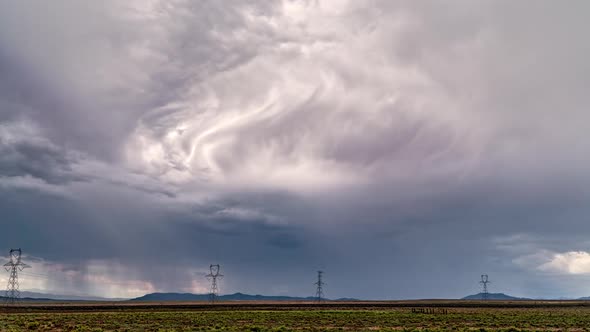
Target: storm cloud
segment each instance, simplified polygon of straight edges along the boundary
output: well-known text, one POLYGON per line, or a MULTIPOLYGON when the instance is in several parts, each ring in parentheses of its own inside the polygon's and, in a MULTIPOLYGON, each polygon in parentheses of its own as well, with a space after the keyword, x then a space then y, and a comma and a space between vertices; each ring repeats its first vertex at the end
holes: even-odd
POLYGON ((209 264, 220 263, 225 275, 221 291, 311 296, 315 270, 326 270, 326 296, 380 299, 458 297, 477 292, 479 274, 489 273, 493 291, 528 297, 587 296, 589 241, 589 132, 590 41, 586 37, 588 2, 520 1, 311 1, 130 1, 64 2, 5 1, 0 4, 0 207, 5 249, 21 246, 34 267, 23 278, 22 287, 52 292, 124 297, 155 291, 207 291, 204 275, 209 264))

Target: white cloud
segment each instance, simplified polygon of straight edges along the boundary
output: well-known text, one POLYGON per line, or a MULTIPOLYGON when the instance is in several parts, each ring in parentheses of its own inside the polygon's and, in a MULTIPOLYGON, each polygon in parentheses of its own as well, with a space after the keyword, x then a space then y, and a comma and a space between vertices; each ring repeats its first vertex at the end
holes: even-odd
POLYGON ((579 275, 586 274, 590 274, 590 253, 583 251, 571 251, 563 253, 555 253, 549 261, 539 266, 538 269, 542 271, 566 274, 579 275))
POLYGON ((523 233, 518 233, 494 238, 492 241, 495 247, 506 255, 511 256, 511 261, 513 264, 529 271, 539 271, 548 273, 578 275, 583 274, 590 274, 590 253, 585 251, 572 251, 558 252, 546 248, 552 241, 545 237, 523 233))
MULTIPOLYGON (((328 8, 318 3, 287 1, 270 15, 246 9, 234 11, 244 24, 233 26, 225 35, 212 31, 201 31, 213 46, 223 44, 225 48, 232 50, 239 61, 228 67, 229 53, 221 49, 206 64, 208 76, 198 74, 199 62, 188 69, 193 78, 176 87, 178 93, 164 105, 145 114, 130 137, 126 150, 129 164, 166 182, 189 184, 196 179, 204 179, 222 187, 246 187, 288 190, 298 192, 314 192, 382 181, 417 183, 411 179, 450 178, 463 176, 478 158, 485 130, 473 130, 473 118, 469 110, 455 100, 428 70, 407 63, 384 45, 384 41, 399 43, 405 27, 397 23, 412 19, 403 11, 392 20, 381 19, 382 12, 353 2, 341 1, 328 8)), ((179 33, 191 27, 189 21, 176 20, 166 31, 171 39, 183 38, 179 33)), ((175 55, 181 63, 190 61, 184 51, 175 55)), ((156 41, 148 46, 156 49, 169 46, 156 41)), ((167 75, 177 74, 174 70, 167 71, 167 75)))
POLYGON ((545 248, 551 243, 550 239, 523 233, 519 233, 506 236, 496 237, 492 241, 495 247, 506 255, 512 257, 511 262, 515 265, 526 270, 533 272, 545 272, 553 274, 576 275, 590 274, 590 253, 585 251, 572 251, 558 252, 545 248))

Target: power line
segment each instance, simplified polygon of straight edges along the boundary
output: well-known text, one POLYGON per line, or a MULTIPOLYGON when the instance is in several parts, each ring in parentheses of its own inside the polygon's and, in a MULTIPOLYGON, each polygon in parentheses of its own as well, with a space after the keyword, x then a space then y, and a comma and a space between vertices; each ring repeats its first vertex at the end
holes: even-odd
POLYGON ((488 289, 487 285, 492 282, 488 280, 488 276, 487 274, 483 274, 482 276, 481 274, 481 281, 479 282, 482 286, 482 298, 483 300, 487 300, 489 296, 488 289))
POLYGON ((218 290, 217 279, 221 280, 224 276, 220 273, 220 265, 218 264, 211 264, 210 267, 210 272, 207 276, 206 274, 207 279, 211 281, 211 287, 209 296, 209 300, 212 304, 213 303, 217 300, 218 294, 218 290))
POLYGON ((323 271, 317 271, 317 275, 318 281, 315 283, 313 284, 317 285, 316 292, 316 300, 319 304, 320 303, 324 300, 323 287, 325 284, 322 279, 323 271))
POLYGON ((10 261, 4 265, 6 271, 10 272, 10 276, 8 282, 6 293, 6 305, 13 305, 18 304, 20 299, 20 295, 18 277, 18 272, 23 270, 25 268, 30 268, 30 266, 26 264, 21 261, 21 256, 22 252, 20 248, 16 249, 11 249, 9 253, 10 261))
POLYGON ((24 271, 19 274, 23 275, 36 276, 48 278, 49 276, 46 274, 44 274, 32 272, 31 272, 24 271))

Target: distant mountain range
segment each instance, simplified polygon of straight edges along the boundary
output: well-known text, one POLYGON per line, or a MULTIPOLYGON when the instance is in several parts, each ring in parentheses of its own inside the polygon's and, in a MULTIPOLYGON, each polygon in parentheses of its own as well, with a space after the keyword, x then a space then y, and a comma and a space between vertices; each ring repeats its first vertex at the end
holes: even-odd
MULTIPOLYGON (((515 297, 501 293, 488 293, 487 298, 487 299, 494 300, 532 300, 528 298, 523 298, 515 297)), ((464 300, 482 300, 484 297, 483 293, 479 293, 477 294, 471 295, 461 298, 464 300)))
MULTIPOLYGON (((155 302, 176 301, 196 302, 201 301, 208 301, 210 295, 206 294, 178 293, 151 293, 133 299, 115 298, 108 298, 86 295, 64 295, 48 294, 39 292, 21 291, 21 300, 27 302, 31 301, 42 302, 71 301, 151 301, 155 302)), ((315 297, 272 296, 260 295, 252 295, 237 292, 233 294, 222 295, 217 298, 223 301, 314 301, 315 297)), ((501 293, 488 293, 488 299, 493 300, 515 301, 520 300, 535 300, 535 299, 516 297, 501 293)), ((483 300, 483 293, 471 295, 462 298, 462 300, 483 300)), ((350 298, 339 298, 332 301, 359 301, 358 299, 350 298)), ((590 300, 590 297, 581 297, 576 299, 572 298, 568 300, 590 300)), ((4 302, 4 293, 0 291, 0 303, 4 302)), ((554 299, 557 300, 567 300, 564 298, 554 299)))
MULTIPOLYGON (((152 293, 136 298, 129 300, 132 301, 209 301, 209 294, 176 293, 152 293)), ((296 301, 312 301, 316 299, 315 297, 301 297, 279 296, 252 295, 251 294, 237 293, 217 296, 220 301, 296 301)), ((340 298, 335 301, 357 301, 356 299, 348 298, 340 298)))

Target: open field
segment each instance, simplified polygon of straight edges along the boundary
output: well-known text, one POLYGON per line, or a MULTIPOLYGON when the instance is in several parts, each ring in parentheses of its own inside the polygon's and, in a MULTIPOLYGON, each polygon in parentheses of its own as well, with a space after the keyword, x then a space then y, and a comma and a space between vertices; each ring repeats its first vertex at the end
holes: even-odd
POLYGON ((212 305, 200 303, 38 303, 22 305, 17 307, 4 307, 0 309, 0 331, 40 330, 45 331, 292 331, 336 331, 340 330, 355 331, 391 331, 395 330, 416 331, 478 331, 482 329, 490 331, 590 331, 590 303, 582 301, 514 301, 510 302, 496 301, 481 302, 475 301, 439 301, 413 301, 330 303, 319 305, 304 302, 282 303, 243 303, 229 302, 212 305))

